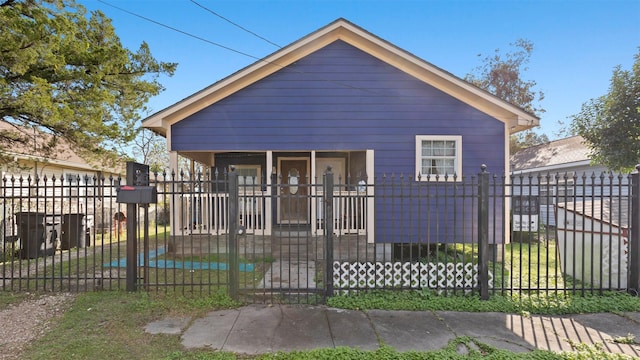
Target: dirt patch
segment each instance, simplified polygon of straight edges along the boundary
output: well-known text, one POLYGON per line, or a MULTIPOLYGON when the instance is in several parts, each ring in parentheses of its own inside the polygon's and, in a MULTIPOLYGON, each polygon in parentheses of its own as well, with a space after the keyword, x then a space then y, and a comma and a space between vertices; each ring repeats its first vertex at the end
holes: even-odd
POLYGON ((26 345, 45 334, 50 328, 52 320, 63 314, 66 309, 71 305, 74 299, 74 295, 67 293, 62 294, 46 295, 35 295, 19 303, 11 305, 0 311, 0 359, 4 360, 15 359, 19 359, 26 345))

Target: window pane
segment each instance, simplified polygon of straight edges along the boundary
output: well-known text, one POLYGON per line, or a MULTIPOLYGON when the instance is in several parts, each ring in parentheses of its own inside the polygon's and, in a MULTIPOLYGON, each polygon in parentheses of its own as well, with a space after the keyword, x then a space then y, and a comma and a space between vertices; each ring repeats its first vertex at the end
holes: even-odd
POLYGON ((440 141, 431 141, 432 155, 435 156, 441 156, 443 155, 442 150, 443 147, 442 144, 444 142, 440 141))
POLYGON ((238 175, 238 183, 241 185, 253 185, 260 184, 259 173, 259 166, 236 165, 236 171, 238 175))
POLYGON ((452 176, 455 172, 456 150, 456 142, 447 140, 424 140, 422 143, 422 174, 426 174, 433 175, 437 174, 442 175, 447 174, 452 176))
POLYGON ((430 161, 431 163, 430 159, 424 159, 423 157, 422 162, 421 173, 426 175, 428 174, 432 174, 431 170, 430 161))
POLYGON ((455 146, 455 142, 453 141, 446 141, 444 145, 444 151, 446 156, 455 156, 456 154, 455 146))
POLYGON ((539 201, 540 205, 548 205, 553 203, 552 196, 549 192, 547 187, 545 186, 546 187, 541 187, 539 190, 539 201))
POLYGON ((454 170, 454 160, 452 159, 440 159, 435 161, 437 161, 437 165, 440 174, 444 174, 453 175, 455 171, 454 170))
POLYGON ((444 180, 444 175, 454 176, 457 172, 460 165, 459 161, 460 153, 461 136, 446 136, 436 135, 432 136, 426 135, 417 135, 417 163, 419 174, 425 175, 440 175, 440 179, 444 180))
POLYGON ((456 156, 455 141, 422 141, 422 156, 426 156, 430 157, 435 156, 439 157, 444 156, 456 156))
POLYGON ((433 155, 432 146, 432 142, 430 141, 423 141, 422 144, 422 156, 431 156, 433 155))

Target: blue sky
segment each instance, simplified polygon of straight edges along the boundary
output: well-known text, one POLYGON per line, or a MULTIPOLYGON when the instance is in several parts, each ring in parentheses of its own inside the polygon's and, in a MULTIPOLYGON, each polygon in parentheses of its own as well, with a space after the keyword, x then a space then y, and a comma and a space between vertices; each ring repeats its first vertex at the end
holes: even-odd
MULTIPOLYGON (((478 54, 489 55, 496 49, 509 50, 509 44, 522 37, 533 42, 534 50, 525 79, 537 81, 537 89, 545 93, 545 99, 540 103, 546 111, 541 117, 541 131, 553 139, 558 137, 559 121, 568 122, 568 117, 579 112, 581 105, 590 99, 606 94, 613 69, 617 65, 629 70, 640 45, 640 0, 539 0, 500 1, 440 0, 409 1, 357 0, 274 0, 229 0, 225 1, 195 0, 201 5, 280 46, 285 46, 341 17, 455 75, 463 77, 482 63, 478 54)), ((136 49, 142 41, 147 41, 156 60, 179 63, 175 76, 160 79, 167 90, 151 99, 148 105, 152 112, 158 111, 219 80, 277 50, 275 46, 235 26, 188 0, 103 0, 108 3, 179 30, 249 55, 245 55, 196 39, 145 20, 95 0, 78 0, 89 10, 99 9, 112 19, 117 33, 126 47, 136 49)))

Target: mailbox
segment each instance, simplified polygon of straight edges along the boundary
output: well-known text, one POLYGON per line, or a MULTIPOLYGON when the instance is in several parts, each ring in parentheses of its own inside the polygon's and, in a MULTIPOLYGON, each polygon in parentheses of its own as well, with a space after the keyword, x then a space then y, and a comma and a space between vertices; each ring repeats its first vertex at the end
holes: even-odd
POLYGON ((118 203, 137 204, 144 204, 157 203, 157 189, 153 186, 120 186, 117 190, 117 195, 116 200, 118 203))

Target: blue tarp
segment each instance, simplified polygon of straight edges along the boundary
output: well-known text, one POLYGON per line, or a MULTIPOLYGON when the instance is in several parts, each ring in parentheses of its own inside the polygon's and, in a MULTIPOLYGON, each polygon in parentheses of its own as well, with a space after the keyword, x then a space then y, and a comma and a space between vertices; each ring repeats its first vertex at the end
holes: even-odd
MULTIPOLYGON (((153 260, 158 256, 166 253, 166 248, 160 248, 156 250, 149 251, 149 262, 148 260, 149 267, 155 268, 168 269, 206 270, 228 270, 228 263, 210 262, 184 261, 166 260, 153 260)), ((112 261, 112 262, 104 264, 105 267, 126 267, 126 258, 121 258, 121 259, 112 261)), ((255 264, 245 263, 239 263, 239 270, 243 272, 252 272, 255 268, 255 264)), ((138 266, 144 266, 144 254, 138 254, 138 266)))

